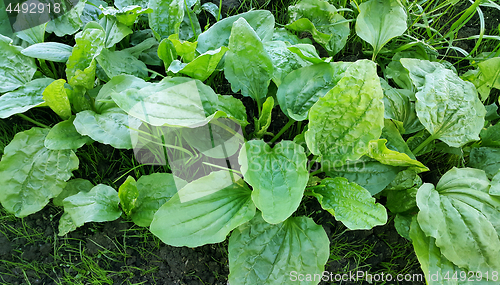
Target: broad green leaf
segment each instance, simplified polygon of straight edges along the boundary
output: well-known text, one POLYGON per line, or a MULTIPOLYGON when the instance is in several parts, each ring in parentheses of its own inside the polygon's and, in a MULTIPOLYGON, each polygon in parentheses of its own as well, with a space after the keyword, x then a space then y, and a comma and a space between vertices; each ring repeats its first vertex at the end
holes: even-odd
POLYGON ((46 27, 46 23, 42 23, 42 24, 20 31, 16 32, 15 36, 22 39, 32 45, 44 42, 45 38, 46 27))
POLYGON ((135 203, 135 207, 131 211, 130 215, 134 223, 140 226, 145 227, 150 226, 154 216, 158 209, 175 195, 178 189, 183 187, 187 183, 179 178, 174 179, 173 175, 169 173, 153 173, 155 174, 141 176, 136 183, 139 194, 135 203))
POLYGON ((420 122, 415 111, 415 103, 411 101, 411 97, 415 95, 410 90, 404 89, 396 89, 391 87, 385 80, 381 79, 381 85, 384 90, 384 118, 391 119, 401 122, 404 130, 404 134, 409 134, 417 132, 425 128, 420 122))
MULTIPOLYGON (((391 60, 384 70, 384 74, 386 78, 392 79, 400 88, 408 90, 415 91, 415 89, 410 78, 408 70, 401 64, 400 59, 405 58, 414 58, 424 60, 436 60, 436 52, 429 49, 422 44, 417 44, 412 47, 406 50, 400 51, 394 54, 391 60)), ((416 101, 413 98, 412 101, 416 101)))
POLYGON ((358 36, 370 44, 374 50, 374 54, 373 59, 377 55, 385 44, 391 39, 395 37, 400 36, 407 30, 407 15, 404 8, 398 0, 370 0, 359 5, 359 10, 360 12, 356 20, 356 32, 358 36))
POLYGON ((322 162, 322 167, 326 169, 327 176, 334 177, 340 176, 347 178, 350 182, 354 182, 369 191, 372 196, 380 192, 395 179, 400 169, 402 168, 383 164, 375 160, 373 160, 363 155, 359 160, 352 161, 348 160, 343 166, 332 165, 325 161, 322 162))
POLYGON ((161 239, 164 243, 174 246, 183 246, 194 247, 206 244, 223 242, 233 229, 251 220, 255 215, 256 208, 251 199, 252 191, 244 184, 243 179, 233 183, 230 172, 224 171, 217 171, 196 180, 186 185, 157 211, 151 224, 150 231, 161 239))
POLYGON ((329 240, 323 228, 315 223, 311 218, 303 217, 292 217, 282 223, 274 225, 266 223, 260 215, 256 215, 250 222, 241 226, 233 232, 229 240, 229 267, 230 271, 229 280, 230 284, 252 284, 271 285, 296 283, 301 284, 318 284, 320 280, 312 281, 298 281, 296 274, 311 274, 311 276, 322 274, 329 255, 329 240))
POLYGON ((288 47, 289 50, 293 52, 299 56, 303 59, 315 64, 324 62, 319 56, 316 49, 313 45, 309 44, 296 44, 288 47))
MULTIPOLYGON (((80 29, 83 24, 80 18, 85 7, 87 0, 81 0, 75 5, 67 8, 66 12, 62 15, 48 22, 46 28, 46 33, 55 33, 58 37, 62 37, 66 35, 71 35, 75 33, 80 29)), ((73 3, 71 2, 64 2, 67 3, 73 3)))
POLYGON ((182 136, 190 146, 195 148, 204 155, 214 158, 223 159, 227 159, 235 154, 240 150, 241 146, 244 142, 242 137, 235 135, 235 134, 241 127, 234 121, 224 118, 220 118, 218 119, 214 119, 206 125, 195 128, 185 128, 181 129, 182 136))
POLYGON ((168 37, 168 38, 173 44, 177 53, 181 58, 183 62, 191 62, 197 55, 196 49, 197 45, 197 42, 194 42, 179 40, 179 36, 176 34, 174 34, 168 37))
MULTIPOLYGON (((155 45, 157 50, 158 48, 158 43, 156 39, 154 38, 148 38, 134 46, 124 49, 123 50, 138 58, 146 51, 153 49, 154 49, 155 45)), ((150 64, 148 62, 144 61, 146 64, 150 64)))
POLYGON ((491 182, 491 186, 489 190, 489 194, 491 195, 500 196, 500 171, 498 172, 497 172, 495 176, 492 178, 491 182))
POLYGON ((123 149, 131 149, 132 145, 130 136, 130 132, 128 128, 129 124, 129 116, 120 109, 115 107, 106 110, 100 114, 90 110, 83 111, 78 113, 73 123, 77 130, 81 135, 88 136, 94 140, 104 144, 108 144, 116 148, 123 149))
POLYGON ((274 67, 274 71, 272 79, 275 84, 279 87, 286 76, 292 71, 305 66, 311 65, 310 62, 303 59, 295 53, 289 50, 284 42, 278 41, 270 41, 264 43, 264 48, 270 57, 274 67))
POLYGON ((118 9, 122 9, 128 7, 126 6, 131 6, 136 5, 142 7, 148 7, 148 1, 146 0, 116 0, 115 2, 114 0, 114 4, 118 9))
POLYGON ((430 152, 435 149, 435 142, 433 141, 428 144, 418 152, 415 152, 416 148, 423 143, 427 139, 431 136, 430 135, 428 131, 424 129, 424 130, 421 131, 412 136, 413 137, 408 138, 406 142, 408 146, 412 151, 416 157, 417 157, 430 152))
POLYGON ((166 124, 172 126, 185 126, 194 127, 206 124, 215 115, 217 104, 217 96, 213 90, 208 86, 203 84, 201 81, 183 77, 177 77, 173 78, 167 77, 159 83, 150 85, 141 89, 128 89, 122 92, 116 93, 112 93, 111 96, 118 106, 130 115, 148 123, 154 126, 161 126, 166 124))
POLYGON ((59 225, 58 228, 59 232, 58 234, 59 236, 63 236, 72 231, 76 230, 77 226, 76 225, 73 221, 71 217, 68 213, 64 212, 59 221, 59 225))
POLYGON ((177 59, 177 53, 174 45, 171 40, 167 39, 163 39, 159 45, 158 48, 158 56, 163 62, 166 70, 167 69, 173 61, 177 59))
POLYGON ((79 133, 77 131, 74 125, 74 116, 68 120, 60 122, 53 127, 48 134, 45 140, 44 145, 47 149, 54 150, 74 150, 79 148, 83 146, 84 144, 92 142, 93 140, 87 136, 83 136, 79 133))
POLYGON ((115 93, 119 93, 124 91, 128 89, 140 89, 151 85, 151 83, 148 83, 141 79, 131 75, 120 75, 114 77, 100 89, 98 94, 95 100, 95 109, 97 113, 102 114, 105 110, 118 106, 112 99, 111 94, 115 93))
POLYGON ((117 219, 121 216, 122 212, 118 205, 120 201, 117 192, 110 186, 99 184, 87 192, 79 192, 79 193, 68 197, 63 200, 63 202, 65 213, 68 213, 72 221, 76 227, 82 226, 84 223, 91 222, 99 222, 112 221, 117 219))
MULTIPOLYGON (((183 40, 187 40, 194 39, 202 33, 201 27, 197 15, 200 11, 194 11, 188 6, 184 5, 184 16, 179 29, 179 38, 183 40)), ((198 8, 191 7, 196 10, 198 8)))
POLYGON ((43 97, 43 93, 46 87, 50 85, 54 80, 50 78, 40 78, 29 82, 23 86, 14 91, 5 94, 0 97, 0 118, 4 119, 16 114, 22 113, 34 107, 39 106, 44 103, 43 97))
POLYGON ((252 198, 255 204, 262 212, 263 218, 269 223, 276 224, 284 221, 292 214, 296 211, 301 201, 309 176, 306 168, 307 158, 302 147, 291 141, 282 141, 271 148, 268 144, 261 140, 253 140, 246 143, 241 151, 238 158, 245 181, 253 187, 252 198))
POLYGON ((71 107, 69 99, 64 85, 67 82, 63 79, 60 79, 53 82, 44 89, 43 94, 43 99, 54 112, 60 116, 64 120, 68 119, 71 115, 71 107))
POLYGON ((0 3, 0 35, 3 35, 8 37, 12 37, 13 35, 13 33, 9 17, 8 16, 6 9, 5 4, 2 0, 0 3))
POLYGON ((500 116, 498 113, 498 106, 494 103, 493 103, 489 105, 485 105, 486 112, 485 119, 486 120, 490 122, 495 121, 495 120, 500 118, 500 116))
POLYGON ((348 160, 356 160, 368 151, 368 145, 369 141, 380 137, 384 123, 383 118, 384 107, 382 102, 383 92, 376 71, 375 63, 367 60, 360 60, 350 65, 345 72, 343 78, 323 97, 318 100, 311 108, 309 112, 309 129, 305 134, 307 145, 313 154, 322 156, 322 161, 326 161, 331 164, 343 164, 348 160))
POLYGON ((180 25, 183 20, 184 14, 184 0, 150 0, 148 8, 154 9, 152 13, 148 14, 149 20, 149 25, 155 34, 157 40, 161 40, 168 37, 173 34, 178 34, 179 32, 180 25))
POLYGON ((487 99, 489 95, 492 88, 500 89, 500 57, 495 57, 479 63, 478 68, 479 72, 478 73, 476 87, 477 87, 483 101, 487 99))
POLYGON ((499 125, 498 123, 493 126, 491 126, 485 129, 481 130, 480 134, 481 140, 481 145, 483 146, 500 147, 500 123, 499 125))
POLYGON ((377 140, 373 140, 369 142, 368 152, 367 155, 372 158, 384 164, 401 167, 411 167, 421 172, 430 170, 420 162, 414 159, 411 159, 407 154, 396 151, 391 150, 384 144, 388 141, 385 139, 379 139, 377 140))
POLYGON ((75 37, 76 44, 74 47, 71 55, 68 60, 66 68, 66 75, 68 79, 68 83, 73 86, 81 86, 87 89, 92 89, 94 84, 96 64, 95 59, 100 53, 104 47, 105 32, 100 29, 90 29, 90 28, 78 33, 75 37))
POLYGON ((44 141, 49 131, 48 129, 32 128, 32 129, 22 132, 16 134, 13 140, 4 148, 4 154, 0 163, 0 176, 3 177, 0 181, 0 201, 3 207, 9 212, 14 214, 18 217, 24 217, 33 213, 37 212, 47 205, 50 199, 57 196, 63 189, 71 176, 71 172, 77 169, 79 162, 77 157, 74 152, 70 150, 56 151, 47 150, 44 146, 44 141))
POLYGON ((303 44, 313 45, 311 39, 307 38, 300 39, 300 38, 291 32, 285 29, 286 28, 275 27, 273 34, 272 40, 275 41, 281 41, 286 42, 292 45, 303 44))
POLYGON ((452 71, 440 64, 416 59, 400 59, 403 66, 409 70, 413 83, 417 86, 418 90, 416 94, 417 101, 415 106, 417 114, 421 122, 430 133, 434 139, 439 139, 443 141, 451 147, 461 147, 470 141, 479 140, 479 134, 484 124, 484 118, 486 111, 484 106, 479 99, 475 88, 473 84, 462 80, 452 71), (426 73, 428 70, 433 70, 429 73, 426 73))
MULTIPOLYGON (((187 75, 192 78, 197 79, 201 81, 205 81, 214 72, 222 58, 228 49, 226 47, 222 47, 216 50, 212 50, 200 55, 190 62, 186 64, 182 64, 176 69, 169 68, 168 71, 171 71, 175 73, 181 73, 187 75)), ((181 63, 177 60, 173 62, 181 63)))
POLYGON ((387 196, 387 201, 385 205, 392 213, 405 213, 411 210, 415 211, 417 206, 416 201, 416 197, 418 186, 402 190, 392 191, 388 191, 387 196))
POLYGON ((217 109, 227 114, 227 117, 237 122, 240 126, 244 127, 248 125, 246 110, 245 106, 243 105, 242 101, 230 95, 218 95, 218 105, 217 109))
POLYGON ((132 176, 128 176, 126 180, 119 188, 118 195, 120 200, 120 204, 122 209, 126 215, 130 215, 132 210, 134 209, 137 202, 139 196, 139 192, 137 188, 137 182, 132 176))
POLYGON ((222 46, 228 46, 231 32, 234 22, 235 22, 243 17, 256 33, 261 41, 264 42, 271 40, 273 34, 273 30, 275 22, 274 17, 270 11, 264 10, 257 10, 255 11, 250 11, 226 18, 217 22, 206 31, 199 35, 197 49, 199 53, 204 53, 210 50, 215 50, 222 46))
POLYGON ((54 42, 48 42, 44 43, 38 43, 30 46, 21 51, 22 54, 30 57, 35 58, 57 62, 67 62, 72 52, 72 47, 68 45, 60 43, 54 42))
POLYGON ((416 159, 414 155, 411 151, 407 144, 402 137, 398 128, 398 123, 388 119, 384 119, 384 126, 381 137, 382 138, 387 140, 386 144, 388 149, 399 152, 404 153, 412 159, 416 159))
POLYGON ((314 40, 325 48, 328 52, 332 56, 338 53, 345 45, 348 37, 350 33, 349 24, 344 17, 340 15, 335 7, 326 1, 316 0, 301 0, 298 4, 289 7, 290 21, 286 28, 298 32, 308 32, 312 34, 314 40))
POLYGON ((109 78, 113 78, 114 77, 122 74, 126 74, 133 75, 140 78, 146 78, 148 75, 147 66, 141 61, 136 58, 125 51, 110 51, 107 49, 103 49, 100 54, 96 59, 99 64, 103 69, 109 78))
POLYGON ((256 131, 256 136, 260 138, 266 134, 268 134, 267 130, 270 126, 271 124, 272 114, 272 110, 274 107, 274 101, 273 97, 268 97, 262 106, 262 110, 260 116, 258 120, 258 124, 259 128, 257 132, 256 131))
MULTIPOLYGON (((119 10, 113 7, 102 8, 102 13, 107 16, 114 16, 118 22, 126 26, 130 26, 134 24, 139 16, 142 14, 152 13, 154 11, 150 8, 143 8, 139 5, 128 5, 126 6, 119 6, 119 10)), ((146 5, 142 7, 148 7, 146 5)))
POLYGON ((62 207, 63 205, 63 200, 68 197, 79 193, 80 192, 89 192, 94 186, 91 182, 85 179, 77 178, 76 179, 72 179, 67 182, 66 185, 63 190, 58 196, 53 199, 53 205, 62 207))
POLYGON ((276 95, 280 106, 282 110, 286 115, 295 120, 300 121, 306 120, 310 107, 314 104, 338 83, 351 63, 335 62, 337 63, 321 63, 308 66, 297 69, 289 73, 284 79, 282 83, 279 87, 276 95))
POLYGON ((407 169, 402 171, 397 174, 396 178, 393 179, 391 183, 387 186, 386 190, 394 191, 398 192, 396 191, 404 190, 416 187, 417 188, 421 186, 422 184, 422 180, 418 174, 419 172, 414 168, 409 168, 407 169))
POLYGON ((102 27, 104 28, 105 32, 105 39, 104 44, 105 48, 111 48, 113 47, 128 35, 132 34, 134 32, 130 28, 123 24, 119 22, 111 16, 103 16, 99 22, 102 27))
POLYGON ((319 187, 315 187, 312 194, 318 199, 323 209, 331 213, 337 220, 342 222, 345 226, 351 230, 366 229, 370 229, 378 225, 384 225, 387 221, 387 213, 384 206, 377 203, 368 190, 367 190, 353 182, 351 183, 345 178, 341 177, 337 177, 333 179, 327 178, 322 181, 319 187))
POLYGON ((420 210, 418 214, 418 221, 425 235, 435 238, 435 243, 445 257, 459 267, 466 268, 471 271, 491 272, 500 268, 500 261, 498 257, 500 253, 500 199, 488 194, 490 183, 483 170, 467 168, 461 169, 454 168, 443 175, 436 186, 426 183, 419 188, 417 194, 417 204, 420 210))
POLYGON ((468 166, 484 170, 490 179, 497 173, 500 168, 500 148, 484 147, 477 148, 473 148, 470 153, 468 166))
POLYGON ((241 18, 234 22, 229 41, 229 49, 226 54, 225 60, 224 71, 225 76, 231 85, 232 92, 238 92, 240 89, 243 96, 249 96, 258 102, 262 102, 267 95, 268 87, 274 71, 273 64, 262 43, 257 33, 252 28, 244 18, 241 18))
POLYGON ((394 221, 394 225, 397 232, 403 237, 409 240, 411 240, 410 233, 410 228, 412 220, 412 217, 407 215, 397 214, 395 217, 394 221))
MULTIPOLYGON (((422 230, 416 218, 413 218, 411 222, 410 230, 409 234, 413 244, 413 246, 421 267, 424 273, 427 284, 435 284, 430 281, 430 273, 437 274, 440 279, 435 280, 437 281, 442 280, 445 282, 442 278, 444 274, 448 273, 449 276, 453 276, 455 266, 442 255, 441 252, 435 243, 435 239, 426 235, 422 230)), ((438 284, 448 284, 446 283, 435 282, 438 284)))
POLYGON ((23 48, 11 45, 13 40, 0 34, 0 83, 0 93, 5 93, 14 90, 27 83, 31 80, 37 69, 34 59, 26 56, 21 53, 22 49, 23 48))

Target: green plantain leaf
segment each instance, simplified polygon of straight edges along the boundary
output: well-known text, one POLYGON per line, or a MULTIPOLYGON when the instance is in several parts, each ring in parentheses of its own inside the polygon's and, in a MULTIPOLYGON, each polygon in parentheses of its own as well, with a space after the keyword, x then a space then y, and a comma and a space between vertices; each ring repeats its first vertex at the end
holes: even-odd
POLYGON ((241 18, 234 22, 229 41, 229 49, 226 54, 225 60, 224 71, 225 76, 231 85, 232 92, 237 92, 241 90, 242 95, 252 97, 255 101, 260 102, 266 97, 270 80, 273 76, 274 68, 271 59, 265 50, 263 45, 257 33, 252 28, 244 18, 241 18))
POLYGON ((23 48, 12 45, 12 39, 2 35, 0 35, 0 83, 0 94, 14 90, 27 83, 31 80, 37 69, 34 59, 24 55, 21 52, 23 48))
POLYGON ((167 38, 173 43, 173 44, 175 48, 177 55, 180 56, 183 62, 191 62, 197 55, 198 54, 196 50, 197 44, 197 42, 194 42, 179 40, 179 36, 176 34, 173 34, 167 38))
POLYGON ((256 133, 256 137, 260 138, 266 134, 270 134, 267 131, 271 124, 272 116, 272 111, 274 107, 274 101, 273 97, 268 97, 262 106, 262 110, 260 116, 258 120, 258 125, 259 127, 257 132, 256 133))
POLYGON ((79 33, 75 37, 76 44, 73 48, 72 53, 68 60, 66 67, 66 75, 68 79, 68 83, 73 86, 80 86, 88 89, 92 89, 94 84, 96 64, 95 59, 100 53, 104 47, 105 32, 100 29, 89 28, 79 33))
POLYGON ((89 192, 94 186, 91 182, 85 179, 77 178, 75 179, 69 180, 63 190, 58 196, 53 199, 53 203, 54 205, 62 207, 63 205, 63 200, 68 197, 79 193, 80 192, 89 192))
POLYGON ((153 173, 155 174, 141 176, 137 181, 136 185, 139 192, 135 206, 131 211, 130 215, 134 223, 140 226, 145 227, 150 226, 154 216, 158 209, 175 195, 178 189, 182 188, 187 183, 179 178, 175 178, 175 181, 173 175, 169 173, 153 173))
POLYGON ((418 221, 425 235, 435 238, 435 243, 445 257, 458 266, 472 271, 491 272, 500 268, 500 259, 496 258, 500 255, 500 198, 488 194, 490 183, 484 171, 476 169, 467 168, 461 169, 454 168, 443 175, 436 186, 426 183, 419 188, 417 194, 417 204, 420 210, 418 214, 418 221))
POLYGON ((167 39, 162 40, 158 47, 158 56, 163 62, 166 70, 167 69, 168 71, 168 68, 174 60, 176 60, 178 55, 177 54, 175 47, 171 40, 167 39))
POLYGON ((491 187, 489 191, 490 196, 491 195, 500 196, 500 171, 498 172, 497 172, 495 176, 492 178, 491 183, 491 187))
POLYGON ((311 62, 305 60, 295 53, 288 49, 286 43, 279 41, 270 41, 264 43, 264 48, 270 57, 274 67, 274 71, 272 79, 275 84, 279 87, 286 76, 292 71, 305 66, 311 65, 311 62))
POLYGON ((147 67, 144 63, 125 51, 110 51, 107 49, 103 49, 100 54, 96 59, 99 64, 103 69, 108 77, 111 78, 122 74, 126 74, 133 75, 140 78, 146 78, 148 75, 147 67))
POLYGON ((315 64, 324 62, 319 56, 316 49, 313 45, 309 44, 296 44, 287 48, 289 49, 289 50, 296 54, 303 59, 315 64))
POLYGON ((455 285, 467 283, 458 283, 458 278, 453 279, 454 274, 457 274, 460 269, 455 265, 443 256, 440 250, 436 245, 435 238, 427 236, 422 230, 415 216, 411 221, 409 234, 412 241, 415 253, 419 261, 426 280, 429 285, 438 284, 455 285))
POLYGON ((128 35, 132 34, 134 32, 130 28, 123 24, 119 22, 114 18, 110 16, 103 16, 99 22, 104 29, 105 33, 105 39, 104 44, 105 48, 111 48, 113 47, 128 35))
POLYGON ((198 127, 196 126, 204 125, 214 117, 217 110, 217 96, 211 88, 198 80, 183 77, 167 78, 156 84, 152 84, 140 89, 128 89, 124 91, 111 93, 111 96, 118 106, 130 115, 148 123, 154 126, 160 126, 164 125, 198 127))
POLYGON ((273 30, 275 22, 274 17, 270 11, 264 10, 257 10, 255 11, 250 11, 226 18, 217 22, 206 31, 199 35, 197 49, 199 53, 204 53, 210 50, 215 50, 222 46, 228 46, 231 32, 234 22, 235 22, 243 17, 256 33, 261 41, 264 42, 271 40, 273 34, 273 30))
POLYGON ((430 170, 420 162, 414 159, 412 159, 406 154, 391 150, 387 148, 385 144, 388 141, 385 139, 380 139, 378 140, 373 140, 369 142, 369 146, 367 155, 372 158, 384 164, 389 165, 403 167, 412 167, 419 172, 428 171, 430 170))
POLYGON ((359 60, 348 67, 342 79, 323 97, 318 100, 310 109, 308 130, 305 134, 307 145, 313 154, 322 156, 322 161, 326 161, 332 165, 342 165, 348 160, 356 160, 368 151, 368 145, 369 141, 380 137, 384 123, 383 115, 384 109, 382 100, 383 92, 376 71, 375 63, 367 60, 359 60))
POLYGON ((373 59, 377 55, 385 44, 392 38, 402 35, 407 30, 407 15, 404 8, 398 0, 370 0, 359 5, 359 10, 360 12, 356 20, 356 32, 359 37, 371 44, 374 50, 374 54, 373 59))
POLYGON ((107 110, 100 114, 94 112, 90 110, 83 111, 78 113, 73 123, 78 133, 84 136, 88 136, 94 140, 104 144, 108 144, 116 148, 123 149, 132 149, 132 144, 130 136, 130 132, 128 128, 130 119, 128 115, 120 109, 115 107, 107 110))
POLYGON ((192 78, 197 79, 201 81, 205 81, 214 72, 218 65, 221 60, 228 49, 223 46, 216 50, 212 50, 200 55, 192 60, 190 63, 184 64, 177 60, 174 60, 172 65, 167 70, 176 73, 181 73, 187 75, 192 78))
POLYGON ((366 156, 362 156, 359 160, 352 161, 348 160, 345 164, 339 167, 335 165, 330 165, 325 162, 322 163, 322 167, 324 167, 328 176, 333 177, 341 176, 347 178, 350 182, 354 182, 369 191, 372 196, 380 192, 395 179, 398 173, 403 168, 383 164, 366 156))
MULTIPOLYGON (((142 8, 141 5, 133 5, 121 6, 121 3, 117 5, 117 0, 114 4, 119 8, 119 10, 113 7, 107 7, 102 9, 102 13, 105 15, 115 16, 118 21, 122 24, 126 26, 130 26, 134 24, 139 16, 142 14, 148 14, 154 11, 150 8, 142 8)), ((146 5, 142 7, 148 7, 146 5)), ((140 4, 142 3, 137 3, 140 4)))
POLYGON ((355 183, 349 183, 347 179, 342 177, 337 177, 333 179, 327 178, 321 181, 320 187, 315 187, 312 194, 318 199, 323 209, 331 213, 337 220, 342 222, 345 226, 351 230, 364 229, 370 229, 378 225, 384 225, 387 221, 387 213, 385 207, 380 204, 376 203, 369 191, 360 186, 355 183))
POLYGON ((130 215, 132 210, 135 208, 139 194, 136 181, 132 176, 128 176, 126 180, 119 188, 118 194, 120 201, 121 207, 126 215, 130 215))
POLYGON ((240 126, 244 127, 248 125, 246 110, 245 106, 243 105, 242 101, 230 95, 218 95, 218 105, 217 109, 226 113, 227 117, 237 122, 240 126))
POLYGON ((403 237, 409 240, 411 240, 410 233, 410 228, 412 220, 412 217, 407 215, 397 214, 395 217, 394 221, 394 225, 397 232, 403 237))
POLYGON ((302 198, 309 176, 306 167, 307 159, 303 147, 291 141, 282 141, 272 148, 262 140, 254 140, 246 142, 244 147, 240 152, 238 160, 241 166, 241 170, 247 183, 253 187, 252 198, 255 204, 262 212, 263 217, 267 222, 275 224, 282 222, 297 210, 302 198))
POLYGON ((329 256, 329 240, 323 228, 315 223, 311 218, 303 217, 292 217, 282 223, 274 225, 266 223, 260 215, 256 215, 252 220, 236 229, 232 234, 229 240, 229 266, 230 270, 229 283, 246 285, 255 284, 268 285, 287 284, 318 284, 321 279, 316 277, 315 281, 298 281, 298 274, 309 274, 313 276, 321 275, 329 256))
POLYGON ((150 0, 148 8, 154 9, 152 13, 148 14, 149 18, 149 26, 153 31, 156 37, 159 41, 170 36, 170 35, 179 33, 180 25, 183 20, 184 16, 184 0, 150 0))
POLYGON ((5 5, 4 1, 0 2, 0 35, 3 35, 8 37, 12 37, 13 35, 13 33, 9 17, 8 16, 5 5))
POLYGON ((24 217, 40 210, 48 203, 50 199, 57 196, 64 188, 67 180, 71 177, 71 172, 77 169, 79 162, 77 157, 73 151, 69 150, 55 151, 49 150, 44 147, 44 141, 49 131, 48 129, 32 128, 32 129, 16 134, 13 140, 4 148, 4 154, 0 163, 0 177, 4 177, 0 180, 0 201, 2 205, 8 212, 13 213, 18 217, 24 217))
MULTIPOLYGON (((79 227, 88 222, 99 222, 112 221, 117 219, 121 216, 122 212, 118 205, 120 201, 117 192, 110 186, 99 184, 87 192, 83 191, 68 197, 63 200, 64 209, 75 227, 79 227)), ((60 232, 59 235, 64 235, 65 233, 60 232)))
POLYGON ((479 99, 475 88, 473 84, 462 80, 452 71, 438 63, 415 59, 401 59, 401 62, 405 68, 409 70, 412 81, 419 91, 416 94, 417 101, 415 106, 417 114, 421 122, 429 132, 434 139, 439 139, 443 141, 451 147, 461 147, 470 141, 479 140, 478 136, 484 124, 484 118, 486 111, 484 106, 479 99))
POLYGON ((481 140, 481 144, 482 146, 495 147, 500 147, 500 124, 498 123, 485 129, 481 130, 480 134, 481 140))
POLYGON ((74 125, 74 121, 75 117, 74 116, 69 119, 65 121, 61 122, 57 124, 51 129, 46 138, 44 142, 44 146, 48 149, 53 150, 75 150, 81 147, 87 143, 94 142, 91 138, 87 136, 83 136, 79 133, 77 131, 74 125))
POLYGON ((50 78, 41 78, 33 80, 27 83, 23 86, 14 91, 5 94, 0 97, 0 118, 4 119, 9 117, 15 114, 23 113, 28 110, 34 107, 42 105, 44 103, 43 94, 45 88, 51 84, 54 80, 50 78))
POLYGON ((473 148, 470 153, 469 162, 468 166, 484 170, 490 179, 497 173, 500 168, 500 148, 484 147, 480 147, 478 148, 473 148))
POLYGON ((415 103, 411 101, 411 98, 415 96, 414 93, 406 89, 396 89, 390 86, 385 80, 381 79, 381 85, 384 90, 384 118, 391 119, 401 122, 404 130, 403 134, 409 134, 417 132, 425 128, 420 122, 415 111, 415 103))
POLYGON ((298 32, 308 32, 312 34, 314 40, 325 48, 331 56, 335 55, 345 46, 348 37, 350 33, 349 24, 344 17, 340 15, 335 7, 326 1, 316 0, 301 0, 298 4, 289 7, 290 21, 286 28, 298 32))
POLYGON ((196 180, 186 185, 157 211, 151 224, 150 231, 167 244, 174 246, 185 246, 194 247, 206 244, 222 242, 233 229, 251 220, 255 215, 255 206, 251 199, 251 191, 242 180, 233 183, 234 176, 226 171, 217 171, 196 180))
POLYGON ((72 114, 71 107, 67 92, 64 86, 66 82, 64 79, 60 79, 53 82, 44 89, 43 94, 43 98, 49 107, 64 120, 68 119, 72 114))
POLYGON ((282 83, 279 87, 276 95, 280 106, 283 112, 289 117, 295 120, 300 121, 306 120, 310 107, 314 104, 338 83, 351 63, 337 62, 335 63, 321 63, 308 66, 297 69, 289 73, 284 79, 282 83))
POLYGON ((148 83, 141 79, 131 75, 120 75, 114 77, 100 89, 98 94, 95 100, 95 109, 97 113, 102 114, 105 110, 118 106, 112 99, 111 94, 115 93, 119 93, 124 91, 128 89, 140 89, 151 85, 151 83, 148 83))
MULTIPOLYGON (((75 33, 80 29, 83 24, 81 17, 86 4, 87 0, 81 0, 76 3, 76 5, 70 5, 63 15, 52 20, 47 23, 46 30, 47 33, 55 33, 58 37, 62 37, 66 35, 71 35, 75 33)), ((73 2, 62 2, 65 3, 75 3, 73 2)))
POLYGON ((44 43, 38 43, 30 46, 21 51, 22 54, 30 57, 35 58, 57 62, 66 62, 70 56, 72 52, 72 47, 68 45, 56 42, 48 42, 44 43))

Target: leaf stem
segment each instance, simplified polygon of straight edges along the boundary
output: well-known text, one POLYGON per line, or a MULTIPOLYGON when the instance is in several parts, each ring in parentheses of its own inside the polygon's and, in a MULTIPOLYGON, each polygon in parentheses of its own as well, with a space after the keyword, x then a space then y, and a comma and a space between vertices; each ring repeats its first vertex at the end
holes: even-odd
POLYGON ((15 114, 22 118, 38 126, 45 128, 50 129, 50 127, 46 125, 36 121, 23 114, 15 114))
POLYGON ((431 135, 415 149, 412 152, 416 157, 418 153, 426 146, 432 141, 435 139, 434 136, 431 135))
POLYGON ((316 175, 320 173, 322 173, 325 171, 321 168, 315 171, 310 173, 310 176, 312 176, 316 175))
POLYGON ((270 142, 271 143, 275 142, 276 140, 280 138, 280 136, 288 130, 296 121, 290 118, 287 124, 280 130, 278 134, 276 134, 270 142))

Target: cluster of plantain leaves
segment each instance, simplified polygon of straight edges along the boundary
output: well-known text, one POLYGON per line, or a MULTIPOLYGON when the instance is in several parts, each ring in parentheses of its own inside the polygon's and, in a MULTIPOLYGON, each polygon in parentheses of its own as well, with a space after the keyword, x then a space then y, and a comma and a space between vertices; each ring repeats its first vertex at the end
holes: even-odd
MULTIPOLYGON (((168 245, 194 247, 229 240, 230 284, 289 284, 291 272, 320 276, 329 257, 329 239, 323 228, 310 218, 295 214, 303 199, 315 199, 350 230, 367 229, 387 223, 387 208, 394 214, 397 231, 412 242, 428 283, 433 284, 430 274, 439 274, 440 280, 460 271, 473 271, 480 282, 497 284, 500 267, 500 130, 496 105, 483 106, 492 88, 500 88, 500 57, 478 62, 477 68, 460 77, 449 63, 440 61, 417 41, 399 50, 379 76, 374 60, 389 40, 405 33, 408 19, 406 8, 397 0, 370 0, 359 4, 355 33, 373 47, 373 59, 350 62, 331 62, 333 57, 321 58, 311 40, 295 36, 304 31, 332 57, 343 49, 351 32, 349 22, 342 15, 351 9, 336 7, 322 0, 304 0, 289 8, 290 24, 278 29, 270 11, 255 10, 219 20, 216 6, 191 0, 116 1, 114 8, 99 0, 82 0, 73 10, 48 23, 14 34, 0 35, 0 119, 16 115, 38 123, 22 114, 31 108, 50 107, 62 120, 52 127, 42 126, 18 133, 4 150, 0 165, 0 202, 6 210, 21 218, 41 210, 50 201, 65 208, 58 228, 62 236, 88 222, 104 222, 127 216, 137 225, 146 227, 168 245), (140 176, 137 180, 130 176, 118 189, 81 179, 71 179, 73 171, 79 168, 78 149, 95 141, 120 149, 133 149, 137 159, 145 164, 168 165, 170 172, 140 176), (431 151, 456 153, 469 158, 468 168, 454 168, 443 175, 438 184, 422 183, 419 173, 430 170, 415 158, 431 151), (294 139, 266 142, 273 108, 277 105, 290 120, 281 133, 295 123, 299 131, 294 139), (247 134, 248 116, 242 101, 230 95, 218 95, 211 86, 216 75, 223 74, 234 92, 253 99, 259 115, 252 119, 254 132, 247 134), (213 14, 218 21, 203 32, 196 17, 203 9, 213 14), (60 42, 43 42, 47 32, 59 37, 74 35, 74 47, 60 42), (376 201, 375 197, 387 196, 386 208, 376 201), (149 24, 149 29, 136 29, 140 23, 149 24), (55 67, 65 64, 64 75, 55 67)), ((298 283, 315 285, 321 280, 313 278, 298 283)))

